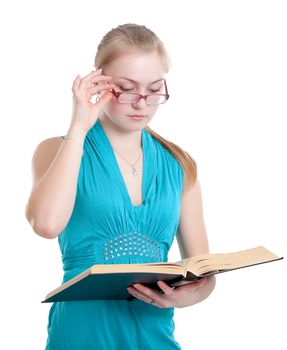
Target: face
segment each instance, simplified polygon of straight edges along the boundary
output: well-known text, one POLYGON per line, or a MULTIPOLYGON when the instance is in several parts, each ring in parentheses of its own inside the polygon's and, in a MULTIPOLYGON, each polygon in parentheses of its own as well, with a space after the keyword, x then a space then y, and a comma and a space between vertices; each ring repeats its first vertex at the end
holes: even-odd
MULTIPOLYGON (((112 82, 118 86, 114 89, 118 92, 128 92, 139 93, 143 95, 157 93, 162 94, 166 93, 164 85, 164 72, 162 63, 159 55, 156 51, 149 53, 138 53, 122 55, 117 58, 104 67, 104 74, 112 77, 112 82)), ((108 119, 122 129, 127 130, 139 130, 143 128, 150 122, 160 105, 147 105, 143 98, 136 103, 128 104, 120 104, 114 95, 112 99, 103 107, 104 117, 108 119), (145 116, 138 120, 130 116, 145 116)))

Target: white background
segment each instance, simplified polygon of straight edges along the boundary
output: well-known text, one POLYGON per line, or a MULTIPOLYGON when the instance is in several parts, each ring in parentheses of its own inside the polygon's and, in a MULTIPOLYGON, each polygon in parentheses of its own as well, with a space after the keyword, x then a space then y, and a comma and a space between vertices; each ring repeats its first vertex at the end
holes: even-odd
MULTIPOLYGON (((157 1, 67 1, 8 1, 0 8, 1 62, 1 200, 2 204, 1 265, 1 349, 23 349, 36 350, 44 348, 49 305, 40 304, 46 293, 60 284, 62 276, 60 256, 56 240, 46 240, 34 234, 24 216, 24 209, 30 192, 31 180, 31 158, 36 145, 45 138, 65 134, 69 126, 71 113, 71 84, 77 73, 84 75, 91 71, 98 43, 104 34, 115 26, 129 22, 143 24, 155 31, 164 42, 170 54, 173 64, 167 78, 171 98, 167 104, 161 107, 150 126, 160 134, 188 151, 197 162, 202 189, 205 221, 209 237, 211 252, 228 252, 263 245, 281 256, 286 256, 286 206, 287 202, 286 131, 287 53, 286 48, 287 14, 285 1, 179 1, 175 2, 157 1)), ((222 350, 256 349, 265 350, 287 348, 285 333, 286 319, 286 259, 279 262, 263 265, 218 276, 216 289, 208 299, 194 306, 175 310, 175 337, 184 350, 203 350, 218 348, 222 350)), ((168 260, 178 260, 180 256, 175 240, 168 260)))

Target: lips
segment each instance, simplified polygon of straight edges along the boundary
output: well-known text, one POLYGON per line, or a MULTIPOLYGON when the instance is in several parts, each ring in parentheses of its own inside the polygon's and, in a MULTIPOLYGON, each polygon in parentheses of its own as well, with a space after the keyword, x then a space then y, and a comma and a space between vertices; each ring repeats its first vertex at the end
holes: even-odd
POLYGON ((143 115, 129 115, 129 117, 138 118, 144 118, 147 116, 143 115))

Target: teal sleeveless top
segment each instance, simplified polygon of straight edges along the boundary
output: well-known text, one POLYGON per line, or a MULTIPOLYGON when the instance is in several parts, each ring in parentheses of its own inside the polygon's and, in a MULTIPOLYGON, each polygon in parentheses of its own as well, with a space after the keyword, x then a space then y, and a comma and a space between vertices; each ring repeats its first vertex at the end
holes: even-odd
MULTIPOLYGON (((64 274, 63 283, 95 264, 129 264, 168 261, 168 253, 178 228, 183 184, 183 172, 180 164, 175 157, 143 128, 141 136, 143 155, 142 204, 137 206, 133 205, 111 145, 99 119, 85 136, 84 149, 79 171, 75 203, 71 217, 65 228, 58 237, 62 258, 64 274)), ((106 300, 59 302, 52 304, 49 314, 48 331, 46 350, 166 350, 177 350, 181 349, 174 337, 174 308, 159 308, 135 298, 131 301, 119 300, 106 300)))

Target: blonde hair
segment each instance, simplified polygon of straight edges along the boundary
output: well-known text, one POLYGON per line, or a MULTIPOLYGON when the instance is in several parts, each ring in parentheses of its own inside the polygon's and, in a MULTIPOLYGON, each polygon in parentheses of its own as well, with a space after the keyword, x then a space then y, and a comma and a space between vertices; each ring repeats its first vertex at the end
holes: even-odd
MULTIPOLYGON (((162 41, 160 40, 158 36, 144 25, 130 24, 124 24, 112 29, 104 35, 98 47, 94 65, 96 69, 102 68, 121 55, 131 52, 140 51, 148 52, 157 51, 162 61, 164 71, 167 73, 170 67, 170 59, 162 41)), ((185 151, 181 147, 162 137, 148 126, 144 128, 149 134, 159 142, 178 160, 182 167, 185 175, 184 188, 184 192, 195 183, 197 175, 197 166, 195 160, 185 151)))

